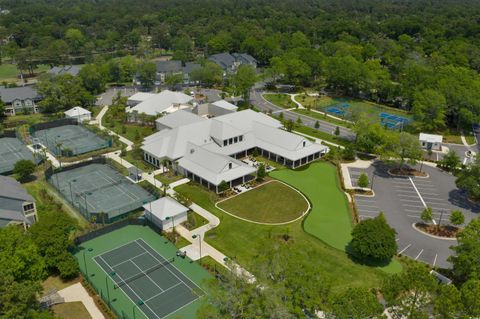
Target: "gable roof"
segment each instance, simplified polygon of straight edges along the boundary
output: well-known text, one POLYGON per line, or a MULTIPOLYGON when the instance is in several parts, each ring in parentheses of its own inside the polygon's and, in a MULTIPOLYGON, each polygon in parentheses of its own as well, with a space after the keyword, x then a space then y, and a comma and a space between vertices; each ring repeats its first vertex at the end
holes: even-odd
POLYGON ((419 135, 419 139, 420 141, 424 141, 430 143, 442 143, 443 139, 443 137, 442 135, 428 134, 424 133, 420 133, 419 135))
POLYGON ((183 68, 183 73, 190 74, 193 70, 201 68, 201 65, 197 63, 191 62, 187 62, 183 68))
POLYGON ((179 160, 179 166, 201 177, 212 184, 217 185, 224 181, 230 181, 256 172, 256 168, 250 166, 228 156, 212 152, 196 145, 192 143, 188 143, 187 147, 187 151, 184 157, 179 160))
POLYGON ((242 63, 251 64, 256 64, 257 62, 255 58, 254 58, 250 55, 246 53, 233 53, 232 56, 234 56, 236 60, 242 63))
POLYGON ((148 98, 131 108, 127 108, 126 112, 130 113, 136 111, 140 114, 142 113, 154 116, 162 113, 174 105, 183 105, 189 103, 194 98, 181 92, 176 92, 168 90, 165 90, 148 98))
POLYGON ((1 100, 5 103, 11 103, 16 100, 25 100, 27 99, 38 100, 40 97, 36 89, 31 86, 25 86, 23 87, 18 87, 10 88, 0 87, 0 96, 1 100))
POLYGON ((56 75, 69 74, 73 76, 77 76, 78 75, 80 71, 82 66, 76 65, 68 65, 66 66, 56 66, 52 68, 48 71, 48 73, 56 75))
POLYGON ((227 110, 235 111, 239 108, 237 106, 224 100, 218 100, 218 101, 211 103, 211 104, 216 106, 227 110))
POLYGON ((90 115, 91 113, 91 112, 79 106, 75 107, 74 107, 64 112, 64 114, 70 117, 76 117, 84 115, 90 115))
POLYGON ((156 69, 157 73, 172 73, 181 72, 182 70, 182 62, 178 60, 169 60, 165 61, 157 61, 156 64, 156 69))
POLYGON ((227 53, 217 53, 219 54, 214 54, 208 57, 208 59, 216 63, 225 69, 231 68, 234 64, 235 63, 235 59, 231 54, 227 53))
POLYGON ((170 128, 175 128, 180 126, 198 122, 207 120, 191 112, 184 110, 178 110, 178 111, 171 113, 157 119, 156 120, 157 123, 161 124, 170 128))
POLYGON ((151 208, 151 213, 162 221, 166 219, 166 217, 174 217, 186 212, 190 209, 181 204, 174 199, 168 196, 166 196, 144 205, 143 206, 144 209, 150 211, 151 208))
POLYGON ((210 135, 214 138, 220 141, 222 141, 230 138, 237 137, 243 134, 243 132, 236 128, 224 122, 216 120, 217 119, 212 119, 211 122, 210 131, 210 135))
POLYGON ((31 202, 35 202, 34 201, 33 197, 27 193, 27 191, 23 188, 21 184, 14 179, 9 177, 0 175, 0 197, 10 198, 13 199, 31 202))

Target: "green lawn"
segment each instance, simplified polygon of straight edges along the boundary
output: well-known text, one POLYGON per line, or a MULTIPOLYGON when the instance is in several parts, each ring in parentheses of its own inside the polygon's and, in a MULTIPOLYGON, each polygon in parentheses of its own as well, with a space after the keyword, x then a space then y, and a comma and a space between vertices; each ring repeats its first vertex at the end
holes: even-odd
POLYGON ((171 171, 167 171, 167 172, 156 175, 155 178, 161 182, 163 184, 169 185, 170 184, 183 178, 185 178, 183 176, 179 174, 175 174, 171 171))
POLYGON ((295 109, 297 110, 292 110, 296 113, 308 116, 318 120, 320 120, 328 122, 338 126, 341 126, 349 128, 353 127, 354 126, 350 123, 345 121, 335 119, 317 112, 306 110, 308 109, 295 109))
POLYGON ((69 319, 90 319, 92 318, 88 312, 86 308, 82 302, 78 301, 79 302, 69 302, 61 304, 53 305, 52 309, 54 313, 58 318, 69 319))
POLYGON ((132 141, 136 144, 140 144, 145 137, 150 135, 156 132, 156 128, 152 126, 142 125, 135 123, 125 123, 124 119, 124 115, 125 114, 121 113, 116 116, 114 111, 111 106, 102 119, 102 124, 109 129, 122 136, 132 141))
MULTIPOLYGON (((19 79, 18 76, 20 72, 15 64, 1 64, 0 67, 0 81, 15 81, 19 79)), ((47 65, 39 65, 34 71, 36 74, 45 72, 51 68, 47 65)))
POLYGON ((287 94, 267 93, 262 96, 268 101, 278 106, 286 109, 295 108, 298 106, 292 101, 290 96, 287 94))
MULTIPOLYGON (((274 171, 269 175, 295 187, 305 194, 311 202, 312 208, 304 222, 304 227, 305 231, 318 238, 333 247, 345 251, 349 242, 351 241, 352 221, 352 215, 347 198, 341 189, 336 167, 329 163, 325 162, 316 162, 307 167, 303 167, 297 170, 290 170, 274 171)), ((395 272, 401 269, 400 265, 396 260, 385 270, 395 272)))
POLYGON ((294 130, 295 131, 315 137, 319 139, 326 140, 324 141, 329 142, 337 144, 342 146, 346 146, 350 144, 350 142, 342 138, 327 133, 316 129, 301 125, 296 124, 294 130))
POLYGON ((183 222, 182 225, 189 230, 192 230, 202 226, 208 224, 208 220, 193 211, 189 211, 187 214, 187 221, 183 222))
POLYGON ((218 203, 218 207, 238 217, 256 222, 265 223, 285 223, 296 219, 308 210, 308 203, 302 195, 288 186, 282 183, 276 181, 272 181, 256 188, 218 203))
POLYGON ((317 238, 305 232, 302 225, 302 221, 298 221, 285 226, 268 226, 249 223, 228 215, 215 207, 215 203, 218 199, 217 195, 194 183, 190 183, 175 187, 176 191, 188 197, 196 203, 219 217, 221 222, 219 226, 207 232, 205 239, 208 243, 215 247, 228 256, 235 259, 243 266, 255 274, 255 269, 258 265, 257 257, 263 250, 266 241, 279 241, 283 244, 282 236, 288 234, 291 238, 288 242, 289 248, 300 253, 303 258, 314 265, 321 271, 330 275, 334 291, 341 291, 349 287, 378 287, 385 276, 385 273, 377 269, 353 262, 343 251, 335 249, 317 238))
POLYGON ((470 145, 474 145, 476 142, 475 137, 472 135, 465 135, 465 138, 468 144, 470 145))
POLYGON ((134 150, 126 152, 125 156, 122 156, 122 160, 123 159, 130 163, 134 165, 141 170, 145 172, 149 172, 155 170, 156 168, 152 165, 143 160, 143 154, 140 150, 140 152, 134 150))

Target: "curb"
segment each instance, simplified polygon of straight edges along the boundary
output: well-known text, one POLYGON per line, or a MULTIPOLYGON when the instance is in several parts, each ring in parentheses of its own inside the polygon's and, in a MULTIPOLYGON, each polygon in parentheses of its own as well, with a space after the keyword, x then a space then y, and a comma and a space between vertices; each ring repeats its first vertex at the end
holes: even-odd
POLYGON ((429 237, 441 240, 451 241, 455 241, 457 240, 456 238, 452 238, 442 237, 430 234, 427 233, 423 231, 416 227, 415 223, 413 223, 412 226, 413 229, 420 233, 429 237))

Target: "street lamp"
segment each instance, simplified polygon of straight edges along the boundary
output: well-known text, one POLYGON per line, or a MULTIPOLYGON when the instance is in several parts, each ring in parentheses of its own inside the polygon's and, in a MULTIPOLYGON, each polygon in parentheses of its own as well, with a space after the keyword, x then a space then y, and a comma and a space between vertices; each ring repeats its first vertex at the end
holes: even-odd
POLYGON ((87 195, 92 195, 92 193, 90 192, 85 192, 84 194, 85 204, 85 208, 86 216, 89 220, 90 219, 88 215, 89 215, 88 208, 87 195))
POLYGON ((109 276, 105 275, 105 281, 107 292, 107 302, 109 307, 111 307, 110 300, 110 295, 108 281, 108 277, 109 276))
POLYGON ((372 192, 373 190, 374 181, 375 175, 375 170, 372 174, 371 187, 372 192))
MULTIPOLYGON (((85 270, 85 274, 87 279, 87 281, 89 281, 89 277, 87 265, 86 260, 85 249, 83 252, 83 257, 85 270)), ((92 248, 88 248, 87 251, 90 252, 94 250, 92 248)))
POLYGON ((201 242, 201 235, 199 234, 196 234, 192 235, 192 238, 194 239, 198 238, 199 240, 199 255, 200 253, 199 257, 200 257, 199 259, 203 258, 202 257, 201 242))

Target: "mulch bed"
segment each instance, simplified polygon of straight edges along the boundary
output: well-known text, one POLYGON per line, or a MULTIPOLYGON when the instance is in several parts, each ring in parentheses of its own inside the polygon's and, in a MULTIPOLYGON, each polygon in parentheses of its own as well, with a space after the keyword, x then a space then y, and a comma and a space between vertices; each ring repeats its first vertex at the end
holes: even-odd
POLYGON ((461 228, 455 227, 456 226, 444 225, 439 226, 435 225, 431 225, 423 223, 416 223, 415 225, 417 229, 424 232, 435 236, 449 238, 455 238, 457 234, 461 231, 461 228))
POLYGON ((389 171, 390 173, 395 175, 410 176, 419 176, 424 177, 428 175, 424 172, 421 172, 415 169, 411 168, 394 168, 389 171))
POLYGON ((357 195, 373 195, 373 192, 370 190, 360 189, 356 188, 355 190, 354 188, 354 194, 357 195))

